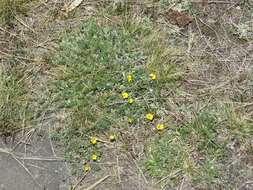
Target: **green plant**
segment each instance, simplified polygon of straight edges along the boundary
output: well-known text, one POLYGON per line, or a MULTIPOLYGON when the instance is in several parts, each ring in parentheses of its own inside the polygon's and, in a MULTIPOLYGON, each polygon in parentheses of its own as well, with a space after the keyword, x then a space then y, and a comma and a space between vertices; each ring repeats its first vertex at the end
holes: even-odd
POLYGON ((240 39, 243 39, 248 40, 252 39, 253 32, 250 24, 250 21, 247 22, 236 24, 233 23, 233 26, 235 30, 234 34, 238 35, 240 39))
POLYGON ((206 158, 198 167, 195 171, 192 176, 193 183, 200 185, 204 188, 209 188, 211 187, 212 189, 219 188, 218 183, 219 185, 219 181, 221 178, 222 173, 221 172, 221 168, 219 168, 219 163, 215 160, 213 160, 206 158))
POLYGON ((214 155, 224 154, 224 150, 225 144, 222 144, 216 143, 216 139, 218 135, 219 129, 221 128, 220 124, 221 120, 220 116, 215 107, 209 107, 204 109, 197 113, 194 113, 194 116, 191 122, 188 123, 180 128, 179 127, 179 131, 183 138, 190 143, 195 145, 198 151, 202 154, 209 155, 209 154, 214 155), (191 138, 188 137, 190 136, 191 138))
MULTIPOLYGON (((175 66, 175 56, 172 55, 177 51, 170 51, 161 39, 156 37, 152 28, 145 23, 127 22, 123 24, 123 28, 116 26, 100 25, 93 21, 88 21, 83 25, 79 31, 66 36, 62 41, 57 52, 53 57, 51 61, 53 77, 50 89, 51 97, 51 103, 59 109, 63 109, 69 114, 66 120, 67 126, 63 131, 64 134, 62 140, 65 145, 67 154, 73 156, 67 156, 71 161, 76 153, 79 155, 81 150, 83 159, 89 158, 87 151, 89 146, 89 137, 93 136, 123 127, 128 126, 126 118, 130 117, 142 124, 146 112, 156 112, 162 108, 163 100, 161 97, 162 89, 173 88, 173 84, 178 80, 180 73, 175 66), (127 92, 134 102, 130 103, 121 97, 122 92, 127 92), (152 81, 149 77, 150 72, 158 74, 157 80, 152 81), (130 74, 133 78, 133 82, 129 82, 126 77, 130 74)), ((162 118, 163 114, 157 114, 158 117, 162 118)))
POLYGON ((151 142, 147 149, 147 158, 145 162, 145 167, 148 172, 151 176, 160 177, 168 176, 169 175, 171 179, 177 179, 181 176, 192 172, 194 168, 194 163, 190 156, 190 152, 191 150, 186 143, 185 145, 176 134, 167 134, 163 136, 159 136, 151 142))
POLYGON ((28 101, 27 94, 22 73, 17 69, 13 68, 6 70, 1 65, 0 70, 0 125, 0 134, 6 136, 10 135, 27 124, 27 120, 26 120, 29 116, 30 115, 28 109, 28 101))
MULTIPOLYGON (((221 166, 229 159, 230 152, 227 146, 228 140, 223 132, 226 131, 224 121, 226 121, 228 125, 228 130, 233 133, 234 129, 241 129, 235 122, 230 120, 231 115, 226 115, 221 108, 219 104, 212 105, 206 106, 204 108, 196 113, 193 113, 190 121, 185 123, 180 126, 170 126, 170 133, 158 136, 157 138, 153 140, 147 148, 147 158, 145 162, 145 168, 150 175, 157 177, 169 176, 168 180, 172 186, 175 186, 179 181, 182 176, 187 176, 191 180, 192 184, 197 184, 202 187, 218 188, 222 186, 221 179, 226 177, 228 175, 221 166)), ((244 134, 250 134, 248 130, 244 134)), ((239 118, 235 116, 231 118, 239 118)))
POLYGON ((248 118, 251 116, 246 116, 248 115, 244 113, 243 110, 237 110, 233 102, 228 102, 228 103, 220 105, 220 110, 222 110, 221 114, 222 114, 227 123, 227 127, 229 131, 231 138, 233 138, 242 143, 246 142, 252 137, 253 133, 253 123, 251 119, 248 118))

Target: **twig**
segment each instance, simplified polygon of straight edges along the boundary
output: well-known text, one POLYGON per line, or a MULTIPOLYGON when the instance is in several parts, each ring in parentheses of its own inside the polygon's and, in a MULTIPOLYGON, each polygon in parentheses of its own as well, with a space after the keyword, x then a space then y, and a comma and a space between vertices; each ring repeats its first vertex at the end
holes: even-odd
POLYGON ((0 148, 0 153, 11 154, 11 151, 7 150, 9 149, 4 149, 0 148))
POLYGON ((253 184, 253 181, 246 181, 244 184, 239 187, 239 190, 246 186, 247 185, 253 184))
MULTIPOLYGON (((220 1, 216 0, 210 1, 206 0, 207 5, 208 4, 231 4, 234 2, 226 1, 220 1)), ((203 0, 190 0, 191 3, 202 3, 202 5, 205 1, 203 0)))
POLYGON ((36 33, 34 30, 23 21, 17 17, 15 15, 15 19, 21 24, 30 30, 34 33, 36 33))
POLYGON ((91 190, 104 181, 111 176, 109 175, 108 175, 104 177, 99 180, 95 183, 89 187, 87 188, 82 188, 81 186, 80 190, 91 190))
POLYGON ((119 185, 121 183, 121 179, 120 175, 122 174, 120 172, 119 159, 117 155, 117 173, 119 185))
POLYGON ((189 58, 191 54, 191 50, 193 46, 194 40, 194 34, 192 33, 192 29, 193 28, 189 27, 189 37, 188 44, 187 53, 189 58))
POLYGON ((69 6, 69 10, 67 11, 72 11, 73 10, 80 5, 83 1, 84 0, 74 0, 69 6))
POLYGON ((208 4, 231 4, 234 2, 226 1, 208 1, 208 4))
POLYGON ((16 154, 11 151, 13 150, 0 148, 0 153, 2 153, 10 155, 15 156, 16 159, 25 160, 41 161, 65 161, 64 158, 58 157, 51 158, 35 157, 21 157, 21 156, 16 154))
POLYGON ((54 149, 52 141, 50 137, 51 131, 51 127, 49 127, 49 133, 48 138, 50 143, 52 154, 53 152, 54 157, 58 157, 57 156, 54 149))
POLYGON ((1 27, 0 26, 0 30, 1 30, 11 35, 12 36, 14 36, 20 39, 21 39, 17 34, 13 33, 12 33, 9 31, 1 27))
MULTIPOLYGON (((103 145, 109 148, 112 148, 108 145, 113 145, 114 143, 108 141, 98 138, 97 137, 97 141, 105 144, 103 145)), ((91 138, 91 136, 85 135, 86 137, 91 138)))
MULTIPOLYGON (((12 152, 17 148, 20 143, 24 142, 24 144, 27 144, 28 138, 34 133, 36 129, 34 128, 31 129, 31 130, 26 133, 26 136, 25 134, 19 142, 17 142, 17 144, 12 148, 11 152, 12 152), (23 142, 23 137, 25 137, 24 141, 23 142)), ((25 129, 24 127, 23 129, 25 129)))
POLYGON ((89 172, 85 173, 85 174, 76 184, 72 189, 73 190, 75 190, 78 186, 85 178, 89 172))
POLYGON ((148 182, 142 170, 138 165, 134 159, 133 160, 133 161, 140 173, 146 184, 148 184, 148 182))
POLYGON ((177 175, 177 174, 183 170, 180 169, 164 177, 160 180, 155 183, 155 185, 156 185, 167 179, 177 175))
POLYGON ((47 168, 42 167, 32 164, 26 163, 27 166, 29 166, 42 170, 47 170, 47 168))
POLYGON ((2 54, 8 57, 11 57, 23 60, 27 61, 31 61, 35 62, 39 61, 35 59, 31 59, 19 56, 12 55, 2 51, 0 51, 0 54, 2 54))
POLYGON ((182 190, 183 189, 184 181, 185 183, 185 178, 183 178, 179 188, 178 189, 178 190, 182 190))
POLYGON ((65 161, 64 158, 58 157, 50 158, 36 157, 17 157, 18 159, 25 160, 41 161, 55 162, 60 161, 58 162, 62 161, 65 161))

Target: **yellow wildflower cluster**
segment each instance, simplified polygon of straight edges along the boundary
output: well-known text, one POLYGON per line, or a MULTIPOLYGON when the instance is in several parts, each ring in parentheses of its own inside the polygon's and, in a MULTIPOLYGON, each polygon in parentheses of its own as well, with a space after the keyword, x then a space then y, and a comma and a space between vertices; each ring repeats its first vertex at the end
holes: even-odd
MULTIPOLYGON (((154 114, 150 113, 147 113, 146 115, 146 119, 149 121, 153 121, 154 119, 154 114)), ((156 130, 159 131, 163 131, 165 128, 164 124, 157 124, 156 126, 156 130)))
MULTIPOLYGON (((96 145, 98 142, 97 137, 94 137, 94 136, 90 138, 90 142, 92 145, 96 145)), ((91 160, 93 161, 97 161, 98 159, 98 155, 95 153, 94 152, 91 156, 91 160)), ((91 167, 87 164, 86 163, 83 167, 83 170, 86 172, 90 171, 91 167)), ((110 134, 108 137, 108 139, 112 142, 116 140, 116 138, 114 134, 110 134)))
MULTIPOLYGON (((129 97, 129 96, 128 92, 122 92, 122 94, 121 95, 123 99, 128 99, 128 103, 131 104, 134 102, 134 99, 129 97)), ((156 80, 157 78, 156 74, 154 73, 150 73, 149 76, 150 80, 156 80)), ((128 75, 127 76, 127 80, 129 83, 132 82, 134 77, 132 77, 134 76, 130 74, 128 75)))
MULTIPOLYGON (((122 94, 122 98, 128 101, 129 104, 133 104, 134 103, 134 99, 130 97, 128 93, 127 92, 123 92, 122 94)), ((152 122, 154 120, 155 116, 155 114, 153 113, 147 113, 145 117, 149 122, 152 122)), ((155 72, 149 74, 149 79, 152 81, 157 80, 157 76, 155 72)), ((163 131, 165 128, 164 124, 157 124, 155 128, 156 128, 157 131, 163 131)), ((133 82, 134 76, 132 74, 128 74, 127 77, 127 81, 129 82, 133 82)), ((133 118, 129 117, 128 119, 128 123, 131 124, 133 123, 133 118)))
POLYGON ((127 100, 129 104, 133 104, 134 103, 134 99, 129 97, 129 94, 127 92, 123 92, 122 94, 122 98, 127 100))
MULTIPOLYGON (((124 90, 121 94, 122 99, 126 100, 129 103, 127 104, 132 104, 135 102, 134 98, 130 97, 129 93, 125 91, 124 90)), ((145 115, 146 120, 150 122, 153 122, 155 118, 155 114, 150 112, 145 115)), ((155 126, 157 131, 163 131, 165 128, 164 124, 160 124, 160 123, 155 126)), ((94 136, 90 138, 90 142, 92 145, 96 145, 98 143, 98 139, 94 136)), ((91 166, 87 163, 83 165, 83 169, 85 172, 89 172, 91 170, 91 166)), ((108 135, 108 139, 111 143, 112 142, 116 141, 116 137, 114 134, 110 134, 108 135)), ((98 160, 98 156, 96 152, 93 152, 93 153, 90 158, 91 160, 95 162, 98 160)), ((128 74, 126 78, 127 78, 127 82, 131 83, 132 82, 134 81, 134 77, 132 74, 128 74)), ((149 79, 153 81, 156 80, 157 80, 157 75, 154 73, 150 73, 149 75, 149 79)), ((132 117, 128 117, 128 122, 129 124, 133 124, 134 120, 132 117)))

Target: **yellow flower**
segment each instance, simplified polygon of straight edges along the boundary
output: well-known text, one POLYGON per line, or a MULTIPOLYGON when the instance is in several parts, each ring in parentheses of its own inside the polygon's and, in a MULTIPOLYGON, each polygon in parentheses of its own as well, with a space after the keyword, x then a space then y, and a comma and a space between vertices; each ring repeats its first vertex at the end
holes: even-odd
POLYGON ((123 100, 124 99, 128 99, 129 95, 127 92, 123 92, 122 95, 123 100))
POLYGON ((89 172, 91 169, 90 165, 86 163, 85 165, 84 163, 83 169, 85 172, 89 172))
POLYGON ((94 152, 94 154, 92 154, 91 158, 93 161, 97 161, 97 156, 94 152))
POLYGON ((154 114, 150 113, 146 114, 146 119, 150 121, 152 121, 154 118, 154 114))
POLYGON ((160 131, 164 130, 165 126, 162 124, 158 124, 156 127, 157 130, 160 131))
POLYGON ((115 141, 115 135, 111 134, 109 137, 110 142, 111 141, 115 141))
POLYGON ((95 137, 91 137, 90 142, 90 143, 94 145, 97 144, 97 138, 95 137))
POLYGON ((134 100, 133 98, 129 98, 128 101, 129 104, 131 104, 135 101, 134 100))
POLYGON ((129 117, 128 119, 128 123, 131 124, 133 123, 133 118, 129 117))
POLYGON ((155 73, 151 73, 149 76, 151 80, 156 80, 157 78, 156 74, 155 73))
POLYGON ((127 78, 128 82, 132 82, 133 80, 133 76, 132 75, 128 75, 127 78))

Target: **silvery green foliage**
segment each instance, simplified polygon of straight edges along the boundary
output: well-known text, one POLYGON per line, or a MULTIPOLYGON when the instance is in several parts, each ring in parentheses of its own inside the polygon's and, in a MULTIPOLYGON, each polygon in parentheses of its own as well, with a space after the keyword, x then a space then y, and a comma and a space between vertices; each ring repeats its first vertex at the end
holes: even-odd
POLYGON ((252 39, 253 35, 253 30, 251 25, 250 22, 243 22, 245 23, 241 23, 237 25, 233 25, 236 27, 236 34, 240 35, 239 36, 239 38, 244 39, 252 39))

